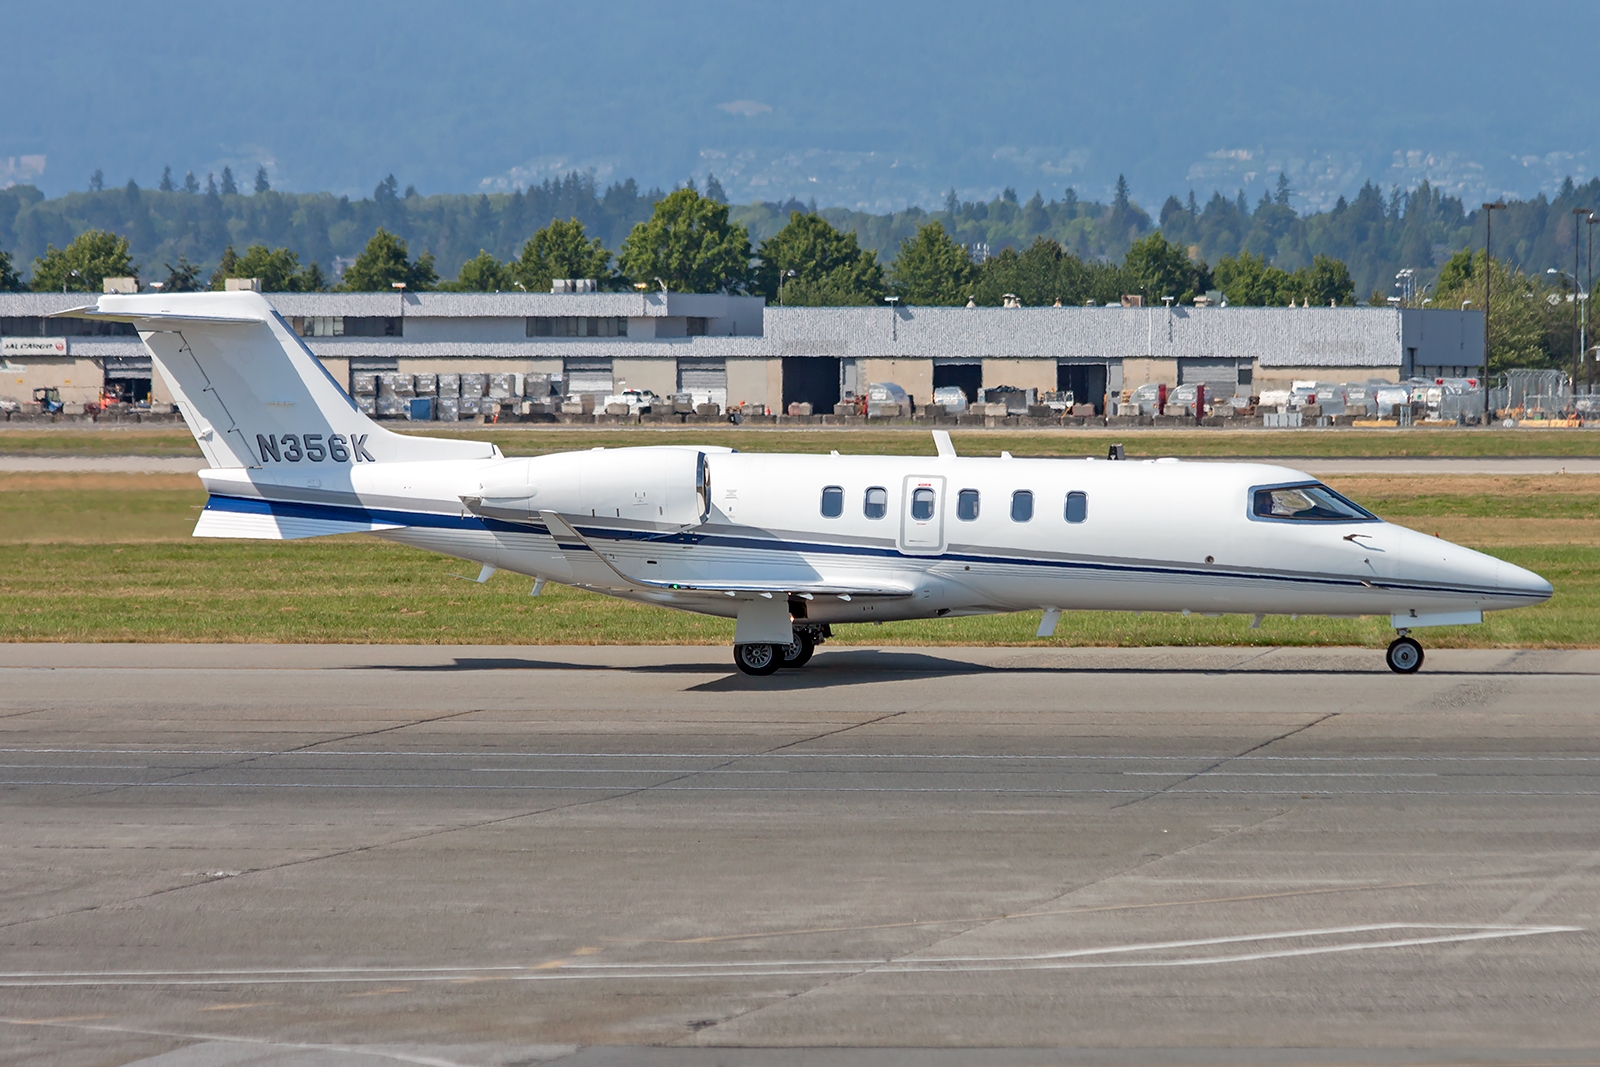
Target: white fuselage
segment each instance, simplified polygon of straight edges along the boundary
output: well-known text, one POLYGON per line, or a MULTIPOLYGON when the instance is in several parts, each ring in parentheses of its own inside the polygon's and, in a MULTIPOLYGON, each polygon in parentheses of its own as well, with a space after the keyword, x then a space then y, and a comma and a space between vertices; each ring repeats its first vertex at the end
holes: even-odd
POLYGON ((225 524, 231 511, 274 514, 280 521, 350 521, 385 538, 525 574, 647 602, 733 618, 752 597, 787 595, 798 619, 821 623, 921 618, 1049 608, 1221 613, 1434 616, 1526 606, 1549 598, 1550 585, 1530 572, 1440 539, 1380 521, 1281 521, 1252 514, 1253 489, 1316 481, 1300 471, 1265 464, 993 458, 769 455, 674 447, 590 451, 531 458, 356 465, 313 487, 284 469, 204 471, 214 523, 225 524), (1081 494, 1071 515, 1068 494, 1081 494))

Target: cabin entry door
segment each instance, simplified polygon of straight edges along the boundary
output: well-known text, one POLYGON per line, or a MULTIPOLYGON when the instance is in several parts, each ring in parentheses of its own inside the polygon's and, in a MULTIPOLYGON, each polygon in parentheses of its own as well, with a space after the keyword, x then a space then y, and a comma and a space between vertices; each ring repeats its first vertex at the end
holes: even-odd
POLYGON ((944 525, 944 491, 945 479, 941 476, 914 476, 905 478, 902 497, 902 513, 899 546, 904 553, 922 555, 937 555, 945 550, 944 525))

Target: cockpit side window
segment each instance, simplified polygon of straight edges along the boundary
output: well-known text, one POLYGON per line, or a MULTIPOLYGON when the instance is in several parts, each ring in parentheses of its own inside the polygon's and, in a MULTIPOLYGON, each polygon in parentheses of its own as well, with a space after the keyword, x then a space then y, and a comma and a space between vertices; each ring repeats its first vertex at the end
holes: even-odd
POLYGON ((1377 521, 1376 516, 1328 487, 1317 482, 1298 485, 1260 488, 1253 492, 1252 514, 1254 518, 1272 521, 1350 522, 1377 521))

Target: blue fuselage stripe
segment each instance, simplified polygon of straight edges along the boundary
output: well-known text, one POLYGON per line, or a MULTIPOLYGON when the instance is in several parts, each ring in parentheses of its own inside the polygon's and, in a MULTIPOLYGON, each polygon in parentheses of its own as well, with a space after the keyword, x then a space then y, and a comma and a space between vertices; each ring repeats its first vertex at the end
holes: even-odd
MULTIPOLYGON (((948 562, 1141 575, 1165 578, 1194 577, 1346 588, 1363 587, 1412 592, 1504 597, 1521 595, 1510 591, 1423 584, 1388 580, 1369 582, 1358 578, 1193 568, 1173 565, 1118 563, 1090 560, 1045 559, 950 551, 934 556, 910 555, 893 548, 819 542, 803 542, 716 533, 658 533, 602 527, 580 527, 578 531, 591 540, 702 545, 710 547, 935 562, 948 562)), ((541 523, 517 523, 490 518, 333 504, 281 501, 213 495, 207 501, 206 510, 282 518, 463 531, 509 532, 549 536, 549 529, 541 523)), ((557 546, 568 551, 580 546, 557 546)))

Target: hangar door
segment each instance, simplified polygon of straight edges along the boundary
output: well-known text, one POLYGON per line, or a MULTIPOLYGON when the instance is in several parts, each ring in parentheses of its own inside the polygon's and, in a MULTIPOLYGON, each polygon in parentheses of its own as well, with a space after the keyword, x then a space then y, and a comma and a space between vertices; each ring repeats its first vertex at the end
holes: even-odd
POLYGON ((956 387, 962 390, 968 403, 976 403, 982 387, 982 365, 980 361, 964 362, 947 359, 935 359, 933 370, 933 386, 935 390, 948 387, 956 387))
POLYGON ((611 359, 568 359, 564 365, 566 395, 596 394, 607 395, 613 393, 613 369, 611 359))
POLYGON ((840 398, 840 359, 826 357, 782 357, 782 400, 785 405, 792 403, 811 403, 814 415, 832 413, 840 398))
POLYGON ((1249 385, 1248 368, 1242 384, 1239 360, 1233 359, 1186 358, 1178 360, 1178 384, 1187 385, 1205 383, 1209 395, 1224 396, 1234 396, 1241 384, 1249 385))
POLYGON ((1073 392, 1075 404, 1093 403, 1097 415, 1105 414, 1108 369, 1106 363, 1077 363, 1059 362, 1057 368, 1057 390, 1073 392))
POLYGON ((125 403, 140 403, 151 399, 153 384, 153 370, 152 359, 148 355, 140 357, 104 357, 104 394, 125 403))
POLYGON ((678 364, 678 392, 692 394, 694 404, 714 403, 721 409, 726 409, 727 383, 726 361, 722 359, 703 359, 679 359, 678 364))

